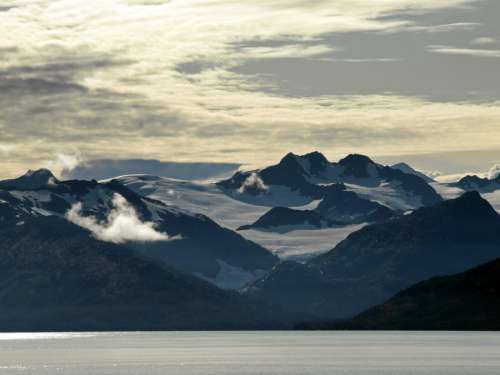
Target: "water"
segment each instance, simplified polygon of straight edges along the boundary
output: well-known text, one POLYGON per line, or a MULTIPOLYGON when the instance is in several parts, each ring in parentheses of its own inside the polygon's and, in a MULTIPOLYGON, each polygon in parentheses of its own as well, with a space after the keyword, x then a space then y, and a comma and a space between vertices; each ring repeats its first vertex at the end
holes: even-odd
POLYGON ((122 333, 0 334, 0 374, 63 374, 92 375, 97 374, 166 375, 220 375, 229 374, 248 375, 287 374, 300 375, 347 374, 351 375, 370 374, 384 375, 427 374, 451 375, 472 374, 500 374, 500 333, 429 333, 322 332, 161 332, 157 333, 122 333))

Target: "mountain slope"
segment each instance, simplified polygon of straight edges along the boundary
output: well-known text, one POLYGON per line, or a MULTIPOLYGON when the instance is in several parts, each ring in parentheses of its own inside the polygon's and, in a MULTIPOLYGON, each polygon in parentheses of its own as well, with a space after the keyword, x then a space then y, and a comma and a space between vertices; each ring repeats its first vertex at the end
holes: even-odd
POLYGON ((27 218, 21 226, 4 219, 0 232, 0 331, 72 331, 87 330, 216 329, 266 327, 265 308, 260 311, 231 292, 226 292, 193 277, 143 258, 119 245, 99 241, 93 238, 89 232, 61 218, 55 216, 27 218))
POLYGON ((377 202, 362 198, 357 194, 351 191, 347 190, 344 184, 331 185, 327 188, 323 199, 314 210, 321 215, 332 220, 345 224, 354 224, 368 222, 375 222, 387 220, 396 215, 396 212, 385 206, 377 202))
POLYGON ((422 172, 418 171, 406 163, 403 162, 392 165, 391 168, 400 170, 401 171, 408 174, 413 174, 421 178, 428 183, 436 182, 433 179, 422 172))
MULTIPOLYGON (((250 204, 233 198, 222 192, 213 182, 190 182, 146 175, 136 175, 134 176, 123 176, 117 179, 122 185, 141 195, 161 201, 171 207, 182 207, 184 212, 200 213, 209 217, 224 227, 235 230, 241 227, 255 222, 269 211, 269 207, 250 204)), ((304 258, 330 250, 337 243, 344 239, 350 233, 358 229, 363 224, 357 224, 320 229, 297 229, 285 233, 257 230, 247 230, 239 232, 242 236, 272 251, 283 258, 298 257, 304 258)), ((294 208, 298 210, 313 210, 317 203, 313 201, 311 205, 294 208)))
MULTIPOLYGON (((104 183, 93 181, 64 181, 29 190, 0 190, 0 215, 4 210, 6 215, 17 217, 19 223, 25 218, 52 215, 63 217, 73 214, 73 221, 85 226, 91 226, 95 231, 102 232, 108 236, 121 236, 120 241, 128 240, 126 245, 150 257, 189 273, 194 274, 216 283, 225 275, 220 275, 228 266, 240 271, 241 280, 233 279, 229 285, 226 281, 222 286, 232 288, 240 287, 250 279, 260 276, 264 270, 268 270, 279 260, 264 248, 245 239, 233 231, 221 227, 207 217, 202 215, 189 213, 182 210, 151 199, 145 198, 133 192, 116 181, 112 180, 104 183), (145 228, 161 235, 150 241, 144 241, 138 237, 136 241, 131 234, 145 228), (116 196, 121 197, 124 207, 116 207, 116 196), (6 211, 9 206, 10 214, 6 211)), ((233 272, 233 278, 239 275, 233 272)), ((118 241, 115 237, 110 241, 118 241)))
POLYGON ((369 307, 382 302, 401 290, 417 282, 436 276, 458 273, 500 256, 500 218, 492 207, 476 193, 466 193, 462 197, 417 210, 410 214, 384 223, 366 226, 350 235, 330 252, 315 258, 304 264, 278 264, 272 272, 246 289, 246 293, 273 300, 290 311, 301 312, 305 315, 315 315, 317 319, 333 319, 351 316, 369 307))
MULTIPOLYGON (((500 330, 500 260, 496 260, 461 274, 434 278, 417 284, 399 293, 388 301, 361 314, 349 321, 328 325, 319 325, 315 328, 357 329, 366 330, 500 330)), ((312 323, 311 328, 316 327, 312 323)))

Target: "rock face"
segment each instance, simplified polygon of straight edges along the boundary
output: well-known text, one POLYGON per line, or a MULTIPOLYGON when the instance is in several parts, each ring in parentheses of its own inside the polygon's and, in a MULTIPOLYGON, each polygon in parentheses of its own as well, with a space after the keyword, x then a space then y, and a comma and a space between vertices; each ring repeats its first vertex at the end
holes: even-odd
MULTIPOLYGON (((130 233, 125 233, 126 247, 182 271, 202 277, 216 283, 217 277, 222 270, 221 263, 245 272, 242 283, 247 281, 253 273, 255 278, 264 271, 270 270, 279 259, 262 247, 245 239, 235 232, 221 227, 206 216, 189 213, 177 208, 168 206, 158 201, 142 197, 114 180, 104 183, 93 181, 72 181, 54 182, 48 185, 38 186, 34 189, 13 189, 10 182, 8 190, 0 190, 0 221, 15 218, 18 223, 33 217, 48 216, 66 217, 78 204, 78 221, 89 225, 108 234, 119 234, 112 231, 138 231, 137 225, 129 225, 131 220, 164 235, 164 239, 144 242, 139 236, 136 241, 130 237, 130 233), (115 196, 120 196, 126 206, 121 208, 115 206, 115 196)), ((242 287, 238 282, 233 282, 232 287, 242 287)))
POLYGON ((496 260, 463 273, 450 276, 438 277, 419 283, 401 292, 386 302, 367 311, 348 321, 326 324, 316 323, 306 324, 301 328, 324 329, 396 330, 481 330, 496 331, 500 330, 500 260, 496 260))
POLYGON ((208 329, 262 328, 270 325, 264 303, 257 308, 232 292, 223 291, 208 283, 140 256, 119 245, 96 240, 85 230, 61 218, 55 216, 26 218, 22 225, 5 218, 0 228, 0 331, 60 331, 135 330, 208 329))
POLYGON ((403 289, 431 277, 459 273, 500 256, 500 217, 491 206, 476 193, 466 193, 462 197, 417 210, 410 214, 383 223, 366 226, 360 230, 351 234, 331 251, 304 264, 294 264, 286 263, 277 265, 272 272, 246 289, 247 293, 271 300, 288 310, 303 314, 303 318, 333 319, 350 317, 374 305, 381 303, 403 289))
POLYGON ((385 206, 391 209, 412 209, 434 204, 442 200, 433 188, 421 177, 412 173, 406 173, 400 170, 378 164, 366 156, 353 154, 348 156, 336 163, 329 162, 322 154, 316 152, 300 156, 289 153, 276 165, 259 170, 244 172, 237 172, 232 178, 219 182, 218 186, 227 194, 236 199, 250 203, 273 207, 282 206, 289 207, 307 204, 314 200, 323 199, 328 190, 328 185, 345 183, 348 188, 363 198, 376 201, 383 201, 385 206))

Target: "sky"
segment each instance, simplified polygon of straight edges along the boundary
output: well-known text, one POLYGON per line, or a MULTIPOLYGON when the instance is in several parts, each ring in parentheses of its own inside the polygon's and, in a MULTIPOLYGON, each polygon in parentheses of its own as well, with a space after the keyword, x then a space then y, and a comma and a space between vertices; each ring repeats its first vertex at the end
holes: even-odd
POLYGON ((1 0, 0 7, 0 155, 2 162, 0 177, 16 176, 28 168, 47 167, 58 169, 71 167, 86 159, 152 159, 181 162, 229 162, 252 166, 267 165, 290 151, 298 153, 319 150, 333 160, 353 151, 384 159, 426 155, 453 155, 460 151, 470 155, 497 155, 483 161, 485 170, 500 157, 500 0, 169 0, 1 0))

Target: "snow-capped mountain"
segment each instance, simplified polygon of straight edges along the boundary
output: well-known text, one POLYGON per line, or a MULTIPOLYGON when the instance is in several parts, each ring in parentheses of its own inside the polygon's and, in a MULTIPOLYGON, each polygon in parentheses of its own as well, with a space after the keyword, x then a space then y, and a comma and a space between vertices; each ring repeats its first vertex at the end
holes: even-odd
POLYGON ((246 229, 240 232, 246 238, 261 245, 282 257, 305 257, 329 250, 349 234, 367 223, 383 221, 413 209, 442 200, 433 188, 419 177, 377 164, 367 157, 360 155, 350 155, 336 163, 331 163, 318 151, 301 156, 289 153, 276 165, 260 170, 236 173, 231 179, 217 182, 185 181, 146 175, 123 176, 118 178, 121 183, 137 193, 192 212, 206 215, 221 225, 233 230, 246 229))
POLYGON ((231 288, 238 288, 269 270, 278 261, 277 257, 262 247, 243 238, 232 230, 223 228, 204 215, 191 213, 142 196, 135 193, 115 180, 99 183, 95 181, 58 181, 51 177, 44 180, 39 179, 39 175, 50 176, 45 170, 24 175, 21 180, 13 180, 3 185, 9 188, 0 189, 0 221, 16 218, 15 225, 22 226, 27 219, 39 216, 56 216, 67 219, 92 232, 93 236, 104 241, 123 244, 145 255, 210 281, 222 287, 231 288))
POLYGON ((316 152, 300 156, 289 153, 276 165, 264 169, 246 172, 238 172, 230 179, 219 182, 218 186, 227 194, 235 199, 254 204, 268 206, 283 206, 288 207, 308 204, 313 201, 323 199, 327 190, 327 185, 338 183, 344 183, 347 189, 353 191, 361 197, 375 201, 395 210, 404 210, 413 209, 439 202, 441 198, 427 182, 415 174, 410 174, 385 166, 376 163, 366 156, 353 154, 348 156, 336 163, 329 162, 322 154, 316 152))

